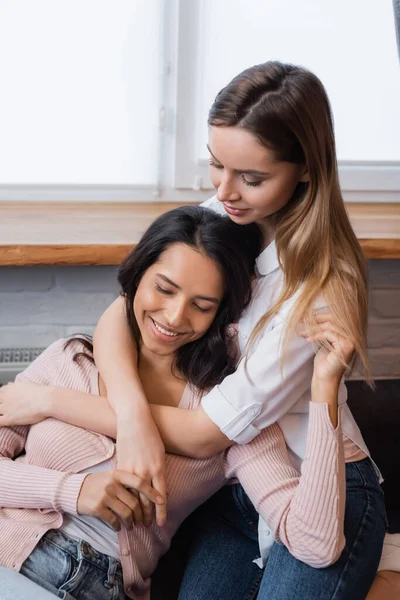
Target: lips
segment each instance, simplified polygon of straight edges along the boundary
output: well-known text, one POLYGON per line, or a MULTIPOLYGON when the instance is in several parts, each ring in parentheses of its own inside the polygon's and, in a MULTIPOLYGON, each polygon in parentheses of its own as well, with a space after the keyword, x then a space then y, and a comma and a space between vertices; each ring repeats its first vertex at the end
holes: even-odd
POLYGON ((224 203, 223 204, 224 208, 227 213, 230 214, 234 216, 241 216, 245 214, 249 209, 234 208, 224 203))
POLYGON ((171 331, 171 330, 166 328, 151 317, 149 317, 151 325, 152 330, 156 338, 164 342, 172 343, 181 338, 184 333, 176 332, 171 331))

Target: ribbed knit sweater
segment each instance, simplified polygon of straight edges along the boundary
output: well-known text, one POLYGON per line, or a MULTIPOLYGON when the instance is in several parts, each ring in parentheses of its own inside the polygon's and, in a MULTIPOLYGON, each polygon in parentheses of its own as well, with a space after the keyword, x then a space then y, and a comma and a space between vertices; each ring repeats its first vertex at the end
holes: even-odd
MULTIPOLYGON (((181 523, 191 512, 231 479, 238 478, 256 508, 273 531, 277 541, 286 545, 291 553, 300 560, 315 567, 325 567, 337 560, 344 546, 344 521, 345 485, 343 443, 340 421, 335 430, 331 424, 327 404, 310 403, 310 415, 306 454, 300 475, 291 464, 283 435, 278 425, 269 426, 247 445, 235 445, 212 458, 199 460, 168 454, 166 458, 166 472, 168 491, 168 517, 166 526, 135 527, 130 532, 123 527, 118 535, 126 595, 137 600, 150 600, 150 579, 159 559, 168 549, 172 537, 181 523)), ((50 418, 32 426, 0 428, 0 564, 18 571, 45 532, 62 526, 63 513, 77 514, 77 501, 83 481, 87 475, 78 473, 115 455, 115 443, 110 438, 50 418)), ((64 350, 65 340, 60 340, 52 345, 17 378, 21 381, 27 380, 40 384, 66 387, 82 392, 98 395, 98 373, 96 367, 88 361, 73 362, 72 357, 80 347, 73 344, 64 350)), ((187 388, 180 403, 181 408, 195 409, 201 399, 187 388)))

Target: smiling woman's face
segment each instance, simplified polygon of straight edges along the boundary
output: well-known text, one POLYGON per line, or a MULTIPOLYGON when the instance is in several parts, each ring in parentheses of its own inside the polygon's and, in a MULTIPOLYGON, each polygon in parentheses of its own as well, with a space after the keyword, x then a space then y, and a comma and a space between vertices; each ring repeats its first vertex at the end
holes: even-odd
POLYGON ((223 203, 225 210, 232 220, 240 224, 245 224, 256 222, 262 227, 263 220, 283 208, 292 197, 299 182, 307 180, 304 166, 276 160, 273 152, 263 147, 251 133, 240 127, 210 126, 209 131, 210 171, 211 180, 217 192, 217 199, 223 203))
POLYGON ((212 324, 224 295, 223 279, 217 265, 208 257, 184 244, 174 243, 160 255, 159 260, 146 271, 141 280, 136 293, 133 306, 143 345, 154 354, 163 355, 175 353, 179 347, 202 337, 212 324))

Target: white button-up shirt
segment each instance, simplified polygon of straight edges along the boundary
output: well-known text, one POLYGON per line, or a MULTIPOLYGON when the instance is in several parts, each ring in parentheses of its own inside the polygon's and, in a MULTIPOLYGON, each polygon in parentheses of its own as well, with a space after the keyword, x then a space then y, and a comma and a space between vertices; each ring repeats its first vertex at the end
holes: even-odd
MULTIPOLYGON (((304 339, 294 334, 290 336, 282 354, 287 318, 297 298, 297 294, 284 303, 279 312, 269 322, 255 343, 246 363, 246 346, 253 329, 261 317, 269 310, 281 291, 284 279, 284 275, 279 265, 275 243, 273 241, 259 256, 256 262, 256 279, 253 286, 253 296, 251 302, 244 312, 239 322, 238 335, 242 358, 235 372, 224 379, 222 383, 211 390, 202 400, 203 408, 211 419, 228 438, 240 444, 248 443, 264 428, 276 422, 280 425, 294 464, 298 469, 305 454, 314 354, 313 346, 304 339)), ((339 402, 342 406, 342 432, 369 455, 365 442, 347 404, 347 390, 342 380, 339 392, 339 402)), ((268 552, 267 548, 273 544, 273 537, 265 523, 260 520, 259 528, 261 556, 265 559, 268 552)), ((224 213, 221 203, 214 197, 202 204, 220 213, 224 213)), ((323 310, 323 301, 315 307, 323 310)))

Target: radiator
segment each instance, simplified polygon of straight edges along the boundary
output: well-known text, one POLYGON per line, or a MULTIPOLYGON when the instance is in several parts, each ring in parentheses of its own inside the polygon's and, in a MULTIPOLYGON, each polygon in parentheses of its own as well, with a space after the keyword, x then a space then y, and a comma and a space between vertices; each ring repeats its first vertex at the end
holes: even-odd
POLYGON ((43 352, 45 348, 0 348, 0 385, 4 384, 15 379, 16 375, 22 371, 39 355, 43 352))

